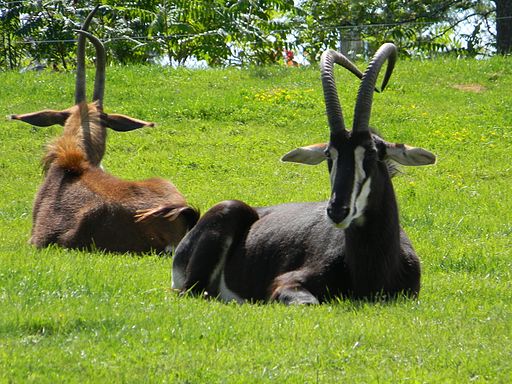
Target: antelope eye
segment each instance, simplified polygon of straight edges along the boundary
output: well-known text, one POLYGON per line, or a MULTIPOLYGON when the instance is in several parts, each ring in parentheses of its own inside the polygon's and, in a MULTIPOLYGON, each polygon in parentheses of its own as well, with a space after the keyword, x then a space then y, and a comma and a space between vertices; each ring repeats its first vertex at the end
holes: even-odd
POLYGON ((377 160, 378 162, 377 150, 373 148, 372 149, 368 149, 366 150, 363 162, 363 167, 366 169, 368 169, 372 167, 372 163, 373 165, 377 160))
POLYGON ((368 149, 365 154, 365 158, 368 160, 375 160, 377 157, 377 150, 374 148, 370 149, 368 149))

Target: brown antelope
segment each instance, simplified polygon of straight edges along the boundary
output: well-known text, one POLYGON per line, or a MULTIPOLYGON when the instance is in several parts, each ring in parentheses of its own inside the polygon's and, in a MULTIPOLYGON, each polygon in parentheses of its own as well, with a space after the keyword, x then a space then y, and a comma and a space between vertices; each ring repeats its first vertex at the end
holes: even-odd
MULTIPOLYGON (((177 244, 198 219, 199 213, 187 204, 185 199, 172 183, 157 178, 141 181, 124 181, 104 172, 100 165, 105 151, 106 127, 119 131, 127 131, 143 127, 149 127, 155 124, 122 115, 104 113, 103 101, 105 78, 105 51, 102 43, 94 36, 83 30, 79 30, 75 98, 75 105, 62 111, 43 110, 39 112, 10 116, 15 120, 20 120, 36 126, 64 125, 63 134, 48 145, 43 161, 45 175, 43 184, 38 191, 33 208, 33 224, 30 242, 39 248, 54 244, 69 248, 92 248, 109 251, 124 252, 168 251, 177 244), (85 54, 86 37, 94 44, 96 51, 96 70, 93 103, 86 103, 85 54)), ((97 7, 84 22, 83 29, 87 28, 97 7)))
POLYGON ((386 86, 396 61, 396 47, 388 42, 377 51, 362 78, 356 103, 352 131, 348 131, 345 126, 333 76, 334 63, 347 65, 348 59, 333 51, 324 52, 321 62, 322 80, 330 133, 330 142, 296 149, 285 155, 281 160, 316 165, 327 160, 331 183, 331 198, 325 202, 293 203, 261 208, 254 208, 237 200, 221 202, 206 212, 193 229, 187 234, 178 247, 173 261, 172 287, 182 292, 203 293, 227 301, 278 301, 289 304, 315 304, 336 297, 347 297, 357 299, 389 298, 401 294, 416 296, 420 289, 420 262, 407 236, 399 224, 399 214, 391 180, 394 171, 393 162, 414 166, 435 163, 435 156, 424 149, 386 142, 369 128, 369 122, 375 86, 381 67, 389 61, 381 89, 386 86))

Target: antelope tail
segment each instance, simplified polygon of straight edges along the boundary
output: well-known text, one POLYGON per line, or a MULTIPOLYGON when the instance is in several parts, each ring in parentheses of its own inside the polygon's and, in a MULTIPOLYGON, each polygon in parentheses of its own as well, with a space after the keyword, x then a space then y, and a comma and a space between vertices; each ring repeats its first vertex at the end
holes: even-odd
POLYGON ((175 220, 180 216, 184 217, 187 223, 188 228, 191 229, 197 222, 199 218, 200 214, 199 210, 189 206, 173 205, 169 205, 167 206, 159 206, 155 208, 146 209, 138 210, 135 216, 135 222, 145 221, 157 218, 160 218, 171 222, 175 220))

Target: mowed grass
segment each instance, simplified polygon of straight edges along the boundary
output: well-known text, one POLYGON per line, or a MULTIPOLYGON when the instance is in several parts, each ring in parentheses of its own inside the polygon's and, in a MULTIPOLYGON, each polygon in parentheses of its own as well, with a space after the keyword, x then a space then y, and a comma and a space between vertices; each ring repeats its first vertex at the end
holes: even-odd
MULTIPOLYGON (((252 304, 238 305, 178 296, 170 288, 171 259, 152 254, 140 256, 64 250, 54 247, 38 251, 26 243, 30 235, 32 201, 42 178, 39 163, 46 143, 61 132, 61 127, 37 128, 6 120, 0 123, 0 382, 62 382, 293 383, 372 382, 450 383, 473 382, 506 383, 512 381, 512 161, 512 67, 510 59, 496 58, 487 61, 445 60, 418 62, 400 60, 386 92, 375 95, 372 122, 388 140, 423 147, 437 154, 437 165, 406 170, 394 180, 403 224, 423 262, 422 290, 419 299, 382 303, 338 301, 319 306, 296 307, 252 304)), ((314 68, 270 68, 206 70, 166 69, 154 67, 108 68, 105 110, 157 122, 156 128, 124 133, 110 132, 104 167, 113 174, 130 180, 158 176, 172 180, 193 204, 205 211, 220 200, 237 198, 254 205, 328 199, 329 184, 326 166, 308 167, 278 162, 281 155, 296 147, 326 140, 328 136, 318 70, 314 68)), ((43 108, 62 109, 72 104, 74 83, 73 73, 10 73, 0 73, 0 109, 3 114, 32 112, 43 108)), ((351 124, 358 80, 340 68, 336 73, 346 123, 351 124)))

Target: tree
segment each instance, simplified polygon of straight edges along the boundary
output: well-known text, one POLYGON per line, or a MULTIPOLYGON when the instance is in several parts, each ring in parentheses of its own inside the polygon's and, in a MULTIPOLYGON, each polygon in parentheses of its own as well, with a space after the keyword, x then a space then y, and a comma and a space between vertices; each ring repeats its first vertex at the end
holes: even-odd
POLYGON ((319 53, 328 46, 337 47, 351 38, 361 39, 370 49, 384 41, 391 40, 398 44, 403 54, 428 56, 454 52, 460 55, 476 56, 482 54, 489 54, 492 45, 501 53, 510 52, 512 2, 508 0, 372 0, 365 1, 355 0, 306 0, 301 4, 303 25, 298 35, 298 40, 309 51, 311 60, 318 59, 319 53), (465 26, 465 31, 457 35, 455 31, 461 25, 465 26), (497 30, 495 34, 493 28, 496 17, 497 30), (494 40, 490 40, 486 36, 490 36, 494 40))
POLYGON ((201 0, 185 1, 177 1, 161 2, 160 7, 150 30, 150 34, 158 39, 169 57, 181 64, 189 57, 206 60, 209 65, 222 65, 234 61, 238 64, 276 62, 276 51, 283 46, 286 35, 293 27, 289 19, 283 16, 294 10, 293 0, 245 0, 237 1, 215 0, 201 0))
POLYGON ((108 0, 103 15, 104 38, 111 41, 108 48, 120 62, 139 60, 143 62, 148 61, 151 56, 165 56, 168 61, 182 66, 189 58, 203 59, 211 66, 224 65, 234 62, 239 65, 275 62, 280 55, 280 49, 284 46, 287 35, 293 28, 292 18, 287 16, 295 11, 293 0, 196 0, 138 1, 127 6, 124 1, 108 0))
POLYGON ((57 69, 61 68, 66 69, 74 60, 74 42, 76 35, 73 30, 80 27, 81 21, 92 7, 88 5, 84 8, 82 3, 89 3, 85 1, 58 0, 49 2, 21 1, 0 1, 0 28, 2 44, 0 48, 2 67, 12 69, 29 64, 42 64, 57 69))
MULTIPOLYGON (((93 28, 94 33, 105 42, 109 60, 118 63, 147 63, 163 57, 174 64, 182 65, 190 58, 206 61, 210 66, 263 64, 281 61, 283 49, 304 49, 310 61, 316 61, 327 47, 340 49, 346 53, 353 50, 366 56, 384 41, 394 41, 405 55, 428 57, 441 54, 452 54, 474 56, 493 53, 510 54, 512 42, 512 0, 243 0, 134 0, 129 2, 117 0, 102 0, 93 28), (455 33, 460 25, 464 25, 463 32, 455 33)), ((76 33, 72 30, 79 28, 85 16, 92 8, 93 2, 81 0, 32 1, 28 0, 0 1, 0 68, 14 68, 36 62, 58 69, 71 67, 74 62, 76 33)))
POLYGON ((193 1, 161 1, 149 30, 149 35, 155 43, 154 48, 155 52, 166 55, 168 62, 183 65, 189 58, 204 59, 211 65, 220 65, 229 55, 230 51, 225 42, 226 32, 228 22, 223 2, 217 1, 191 0, 193 1))
POLYGON ((8 3, 4 1, 0 1, 0 31, 1 35, 0 56, 0 65, 4 68, 14 69, 18 66, 24 53, 21 48, 17 43, 20 40, 18 32, 20 28, 20 16, 21 8, 20 4, 8 3))

